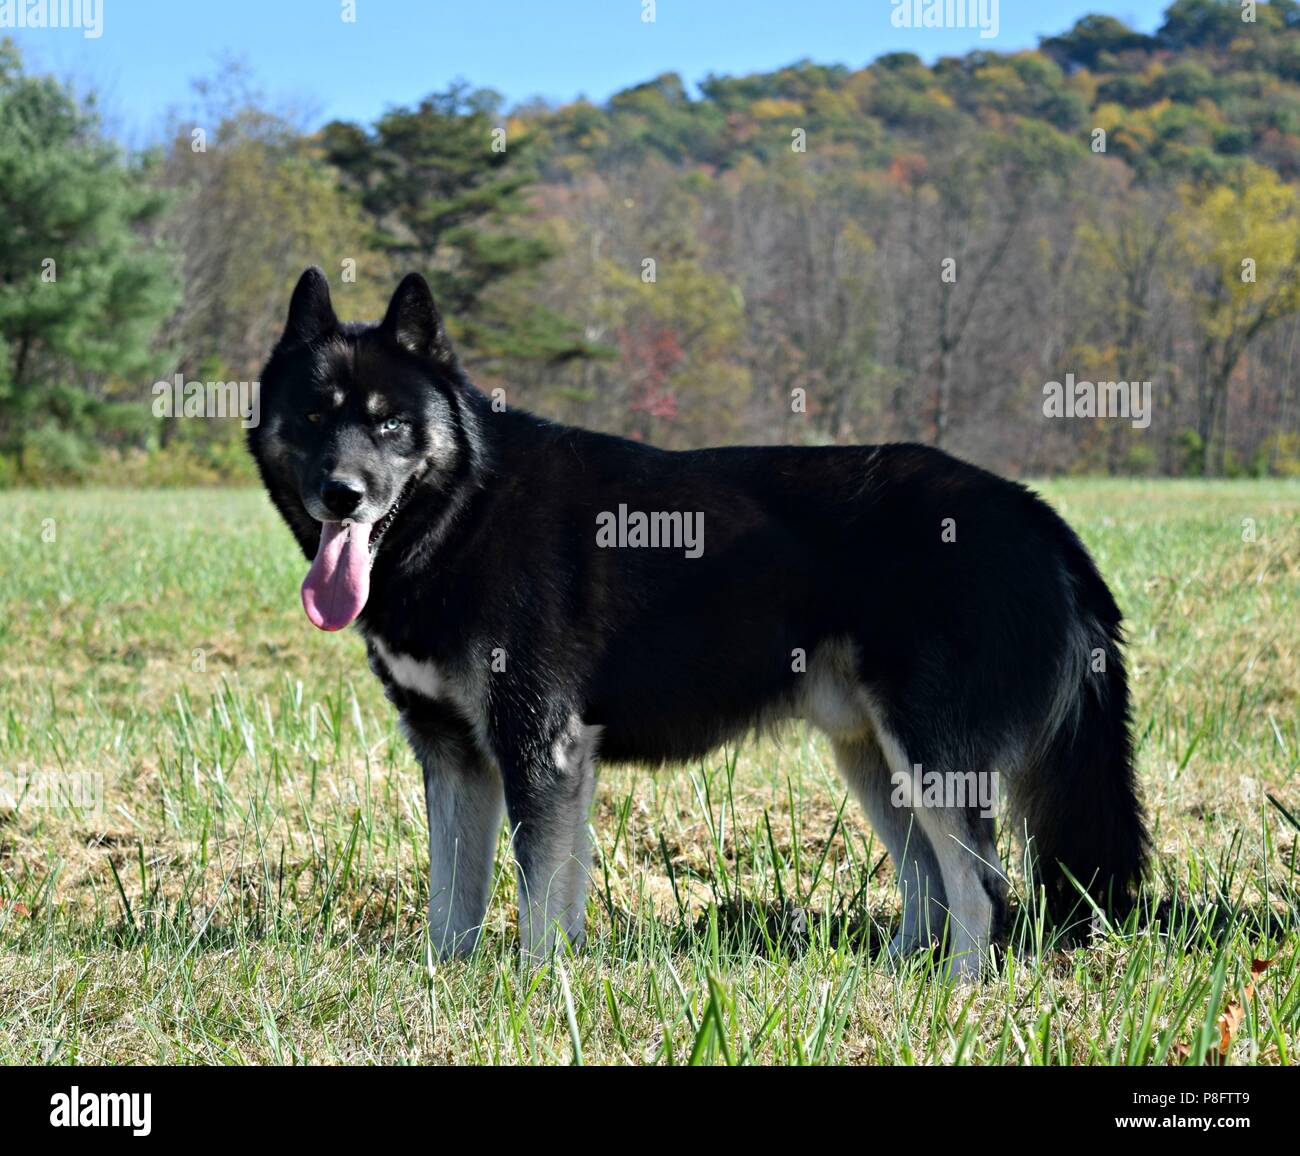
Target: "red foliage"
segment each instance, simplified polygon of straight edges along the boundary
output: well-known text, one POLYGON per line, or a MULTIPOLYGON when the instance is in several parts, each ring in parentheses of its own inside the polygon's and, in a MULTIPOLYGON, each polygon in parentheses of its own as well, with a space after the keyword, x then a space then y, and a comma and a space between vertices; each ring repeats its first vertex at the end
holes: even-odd
POLYGON ((903 188, 914 189, 921 184, 928 170, 928 162, 923 155, 911 153, 899 153, 892 161, 889 167, 888 176, 891 182, 903 188))
POLYGON ((634 367, 634 375, 629 410, 670 421, 675 420, 679 414, 676 392, 668 383, 672 370, 685 359, 685 354, 672 330, 668 327, 643 324, 622 334, 620 340, 624 364, 634 367))

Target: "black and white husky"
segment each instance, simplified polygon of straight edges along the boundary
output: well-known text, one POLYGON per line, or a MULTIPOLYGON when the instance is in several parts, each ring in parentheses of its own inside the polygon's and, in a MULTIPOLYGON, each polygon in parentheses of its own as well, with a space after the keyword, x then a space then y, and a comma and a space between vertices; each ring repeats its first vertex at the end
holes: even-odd
POLYGON ((1077 536, 1027 489, 924 446, 723 448, 673 453, 496 406, 459 369, 425 280, 407 275, 379 325, 339 323, 322 273, 309 269, 294 290, 286 328, 262 375, 262 420, 248 439, 269 493, 311 563, 301 594, 309 620, 326 631, 356 623, 424 772, 430 840, 430 933, 439 955, 471 950, 483 923, 503 812, 514 837, 523 951, 535 957, 582 936, 589 854, 587 826, 597 760, 659 764, 697 758, 729 739, 783 717, 802 717, 827 734, 843 776, 892 856, 904 907, 896 952, 941 942, 958 972, 978 971, 1000 922, 1006 890, 985 783, 999 782, 1013 828, 1026 839, 1051 911, 1057 915, 1119 903, 1140 877, 1147 844, 1133 773, 1118 607, 1077 536))

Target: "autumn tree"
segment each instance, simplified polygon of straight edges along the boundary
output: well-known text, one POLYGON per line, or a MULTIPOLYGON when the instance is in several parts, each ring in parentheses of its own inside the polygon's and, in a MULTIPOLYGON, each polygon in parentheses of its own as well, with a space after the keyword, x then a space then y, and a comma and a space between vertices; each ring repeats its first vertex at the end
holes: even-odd
POLYGON ((1206 189, 1184 188, 1176 227, 1190 274, 1186 295, 1200 328, 1197 365, 1197 427, 1201 472, 1223 472, 1226 455, 1226 401, 1231 378, 1253 340, 1275 321, 1300 309, 1300 193, 1264 167, 1247 163, 1232 182, 1206 189), (1217 435, 1217 450, 1210 452, 1217 435))

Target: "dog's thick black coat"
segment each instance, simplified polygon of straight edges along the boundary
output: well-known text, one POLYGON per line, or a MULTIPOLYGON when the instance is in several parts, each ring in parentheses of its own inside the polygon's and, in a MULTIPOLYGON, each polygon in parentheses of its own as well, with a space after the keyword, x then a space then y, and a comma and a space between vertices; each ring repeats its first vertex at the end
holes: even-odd
POLYGON ((270 494, 309 558, 318 550, 322 486, 341 476, 359 481, 366 495, 358 517, 373 524, 369 596, 356 621, 425 771, 431 836, 431 929, 441 951, 470 948, 481 925, 502 803, 509 817, 521 886, 521 931, 527 951, 548 951, 557 928, 573 940, 580 936, 594 759, 662 763, 700 757, 725 740, 784 717, 804 716, 829 734, 842 770, 892 854, 905 902, 900 951, 948 930, 959 967, 977 967, 998 920, 1004 889, 989 818, 974 807, 898 806, 895 785, 911 769, 997 775, 1017 833, 1026 835, 1053 910, 1062 917, 1080 901, 1068 873, 1103 906, 1126 894, 1142 870, 1146 839, 1134 782, 1118 607, 1077 536, 1027 489, 924 446, 727 448, 678 453, 542 420, 518 409, 495 407, 459 370, 423 280, 407 277, 381 325, 340 325, 322 275, 309 270, 295 293, 288 326, 262 376, 262 421, 248 439, 270 494), (598 542, 599 520, 619 510, 694 514, 704 536, 698 558, 679 545, 609 547, 598 542))

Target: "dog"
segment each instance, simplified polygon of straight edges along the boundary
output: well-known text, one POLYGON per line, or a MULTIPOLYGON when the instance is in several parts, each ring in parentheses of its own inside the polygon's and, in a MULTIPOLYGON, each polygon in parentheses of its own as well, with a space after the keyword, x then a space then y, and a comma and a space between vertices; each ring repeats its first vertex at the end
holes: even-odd
POLYGON ((690 760, 779 719, 803 718, 827 735, 842 776, 891 856, 903 905, 894 955, 938 945, 958 975, 979 974, 1005 916, 1007 890, 988 799, 945 787, 995 782, 1053 919, 1123 904, 1142 875, 1149 844, 1135 782, 1119 609, 1083 544, 1061 518, 1026 488, 923 445, 725 448, 678 452, 551 422, 488 399, 461 369, 426 281, 414 272, 400 281, 381 323, 340 323, 323 273, 312 267, 297 282, 284 331, 261 376, 261 421, 247 437, 267 492, 311 564, 301 590, 306 617, 323 631, 356 625, 423 772, 430 840, 429 935, 439 958, 471 951, 481 936, 502 815, 508 816, 518 880, 520 950, 530 959, 581 941, 590 855, 587 830, 597 761, 656 765, 690 760))

